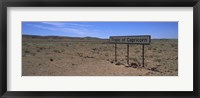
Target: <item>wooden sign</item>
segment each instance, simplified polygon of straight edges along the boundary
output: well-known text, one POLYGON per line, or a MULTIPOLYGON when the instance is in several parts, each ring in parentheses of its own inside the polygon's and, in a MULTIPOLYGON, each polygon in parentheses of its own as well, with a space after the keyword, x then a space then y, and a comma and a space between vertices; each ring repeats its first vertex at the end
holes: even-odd
POLYGON ((109 41, 111 43, 115 44, 115 61, 117 61, 117 44, 127 44, 127 63, 129 66, 129 44, 141 44, 142 46, 142 65, 144 68, 144 45, 149 45, 151 41, 151 36, 149 35, 143 35, 141 36, 110 36, 109 41))
POLYGON ((140 36, 110 36, 109 41, 111 42, 109 43, 123 44, 150 44, 151 40, 151 36, 149 35, 144 35, 140 36))

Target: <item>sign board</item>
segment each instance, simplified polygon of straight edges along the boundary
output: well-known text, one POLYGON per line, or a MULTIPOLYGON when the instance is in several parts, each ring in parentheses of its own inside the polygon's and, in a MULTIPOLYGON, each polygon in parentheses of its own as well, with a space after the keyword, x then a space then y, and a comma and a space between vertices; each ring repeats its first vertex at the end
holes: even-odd
POLYGON ((111 43, 122 44, 150 44, 151 40, 151 36, 149 35, 143 35, 141 36, 110 36, 109 40, 111 43))

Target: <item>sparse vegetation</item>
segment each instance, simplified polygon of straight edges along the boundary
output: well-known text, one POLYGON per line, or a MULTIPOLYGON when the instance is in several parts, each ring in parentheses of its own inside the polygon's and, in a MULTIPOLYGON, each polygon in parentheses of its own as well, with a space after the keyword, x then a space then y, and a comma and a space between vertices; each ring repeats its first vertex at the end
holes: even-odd
POLYGON ((61 38, 63 39, 55 38, 56 39, 50 38, 36 38, 38 37, 30 38, 23 38, 22 47, 22 70, 23 76, 46 76, 50 75, 77 76, 89 76, 93 75, 100 76, 124 76, 122 75, 129 76, 178 76, 178 40, 155 40, 153 39, 150 45, 145 45, 145 67, 142 67, 142 49, 141 45, 130 45, 129 50, 129 64, 127 64, 127 45, 123 44, 117 44, 117 61, 115 61, 114 52, 114 45, 109 43, 108 44, 108 40, 95 39, 67 38, 61 38))

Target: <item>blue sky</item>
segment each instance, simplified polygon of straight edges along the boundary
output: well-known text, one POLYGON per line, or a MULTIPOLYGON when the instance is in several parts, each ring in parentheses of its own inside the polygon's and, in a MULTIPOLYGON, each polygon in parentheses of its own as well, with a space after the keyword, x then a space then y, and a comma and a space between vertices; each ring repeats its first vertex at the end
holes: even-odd
POLYGON ((125 36, 144 35, 151 35, 152 38, 173 38, 177 39, 178 37, 178 22, 22 22, 22 34, 27 35, 31 35, 50 36, 61 36, 80 37, 88 37, 86 36, 94 37, 105 38, 109 38, 109 36, 125 36))

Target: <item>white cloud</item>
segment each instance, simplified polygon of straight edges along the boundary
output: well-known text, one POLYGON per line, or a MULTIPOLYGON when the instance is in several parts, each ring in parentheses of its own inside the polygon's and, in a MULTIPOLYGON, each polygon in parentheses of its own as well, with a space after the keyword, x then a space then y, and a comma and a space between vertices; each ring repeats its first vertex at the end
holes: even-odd
POLYGON ((67 26, 71 26, 84 27, 91 27, 91 25, 81 24, 73 23, 59 22, 41 22, 41 23, 54 26, 60 27, 67 26))
POLYGON ((43 24, 28 24, 30 25, 38 28, 47 30, 52 31, 62 32, 66 33, 67 36, 69 33, 72 33, 84 36, 84 35, 88 35, 86 36, 94 34, 96 31, 96 30, 87 29, 89 28, 87 27, 91 25, 85 25, 73 23, 56 22, 40 22, 43 24))
POLYGON ((41 22, 41 23, 54 26, 64 26, 65 24, 64 23, 52 22, 41 22))

